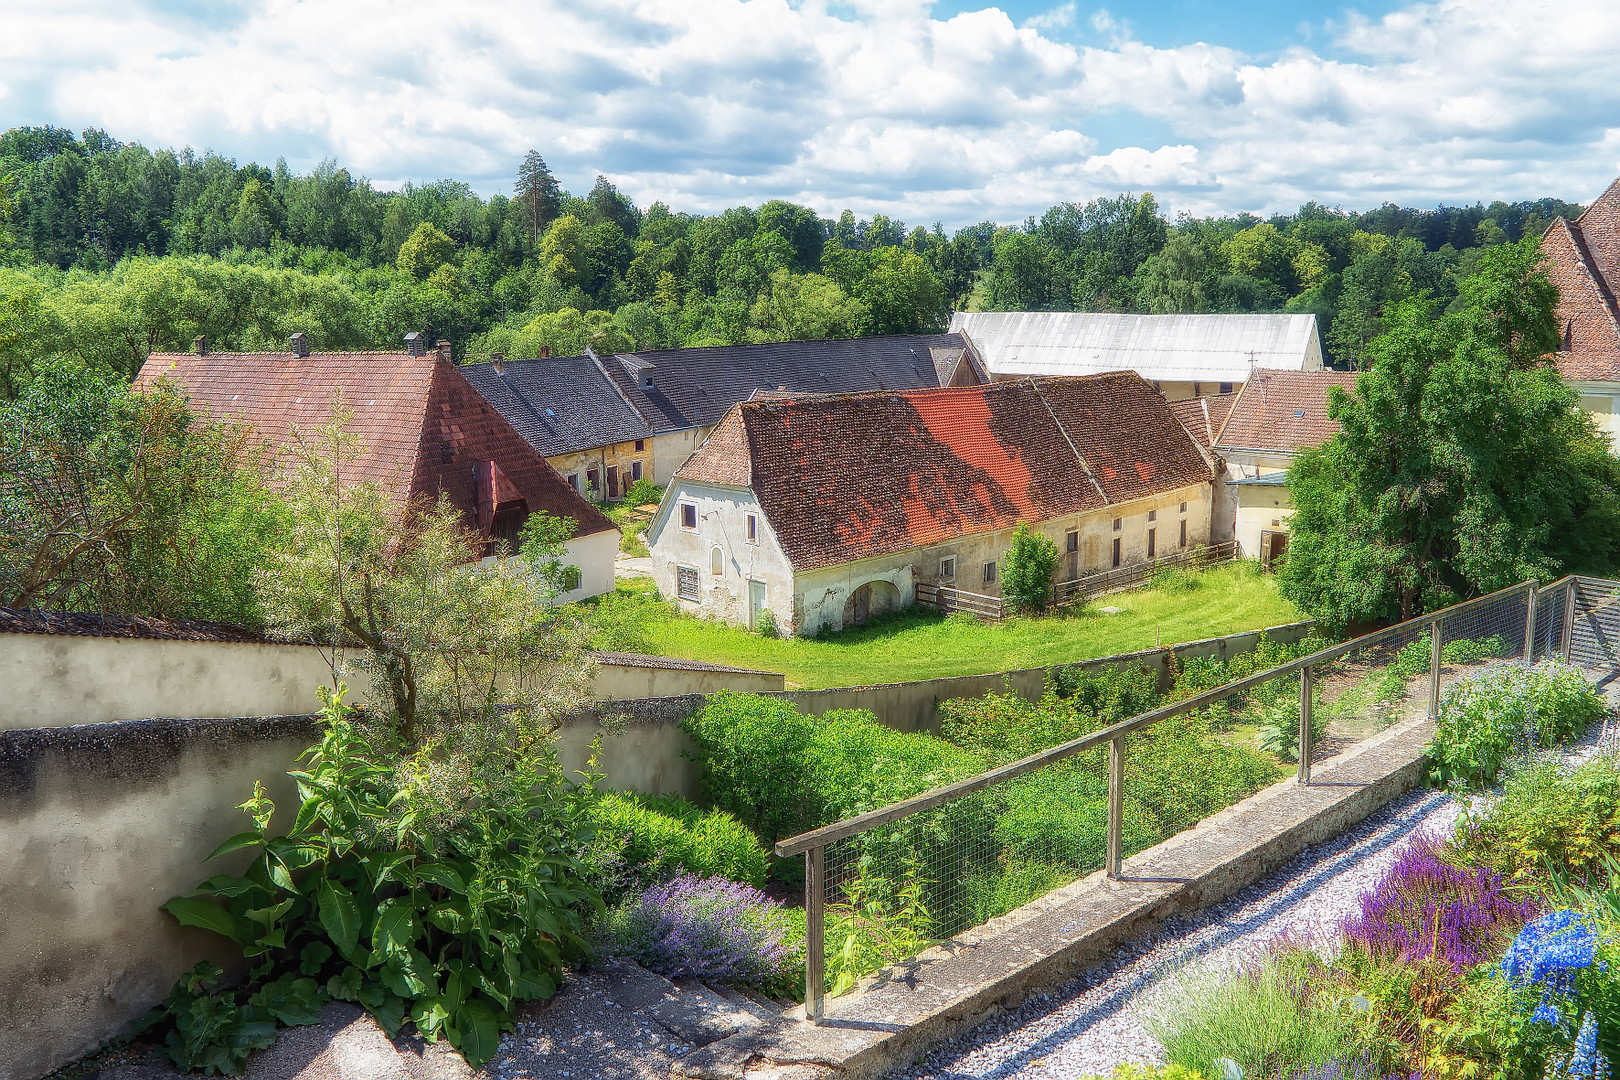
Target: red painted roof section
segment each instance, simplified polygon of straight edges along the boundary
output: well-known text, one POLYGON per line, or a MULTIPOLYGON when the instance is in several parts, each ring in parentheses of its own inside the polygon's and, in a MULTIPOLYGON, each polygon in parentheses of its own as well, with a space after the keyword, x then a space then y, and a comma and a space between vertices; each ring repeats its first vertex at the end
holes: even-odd
POLYGON ((616 528, 611 521, 574 490, 472 387, 453 364, 435 355, 413 356, 402 353, 334 353, 297 358, 287 353, 152 354, 135 380, 134 389, 141 392, 163 377, 175 383, 201 416, 245 423, 263 436, 283 465, 290 463, 294 429, 310 434, 330 422, 337 402, 353 414, 347 429, 360 440, 362 451, 351 467, 354 480, 374 483, 400 505, 410 498, 436 499, 442 492, 476 524, 478 515, 477 462, 495 462, 498 501, 524 500, 531 512, 541 510, 576 521, 581 536, 616 528))
POLYGON ((794 567, 801 570, 901 551, 967 535, 1068 515, 1212 480, 1210 468, 1196 444, 1151 385, 1131 371, 1072 378, 1043 378, 971 387, 754 401, 738 404, 676 475, 678 479, 751 487, 794 567))
POLYGON ((1548 276, 1559 290, 1558 318, 1565 340, 1555 358, 1560 373, 1571 381, 1620 381, 1620 309, 1616 303, 1616 287, 1620 285, 1620 189, 1618 180, 1574 224, 1562 218, 1555 220, 1543 235, 1541 247, 1547 259, 1548 276))

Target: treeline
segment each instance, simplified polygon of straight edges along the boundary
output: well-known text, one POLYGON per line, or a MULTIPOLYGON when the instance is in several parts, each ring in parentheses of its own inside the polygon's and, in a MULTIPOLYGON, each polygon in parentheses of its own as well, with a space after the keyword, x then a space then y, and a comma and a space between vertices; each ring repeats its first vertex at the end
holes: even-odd
POLYGON ((1580 208, 1555 200, 1417 210, 1391 206, 1356 214, 1309 204, 1293 215, 1167 220, 1150 194, 1061 204, 1015 228, 983 222, 952 232, 844 212, 835 220, 782 200, 706 216, 675 212, 660 202, 642 210, 602 176, 582 198, 564 191, 536 152, 520 165, 512 194, 482 198, 452 179, 383 192, 330 161, 310 173, 120 142, 100 131, 17 128, 0 135, 0 393, 14 397, 41 360, 56 356, 128 376, 152 349, 186 349, 199 334, 225 349, 281 348, 288 333, 304 331, 318 348, 393 348, 408 329, 450 338, 458 355, 559 353, 942 330, 953 308, 1179 311, 1314 311, 1335 359, 1355 359, 1395 302, 1425 293, 1449 303, 1480 250, 1534 232, 1580 208))

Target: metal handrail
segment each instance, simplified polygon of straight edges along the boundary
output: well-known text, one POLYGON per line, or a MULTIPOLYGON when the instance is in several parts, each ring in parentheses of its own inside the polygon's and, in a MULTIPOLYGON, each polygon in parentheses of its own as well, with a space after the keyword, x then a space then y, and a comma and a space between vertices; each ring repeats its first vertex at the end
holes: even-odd
MULTIPOLYGON (((1437 712, 1439 676, 1443 653, 1439 624, 1446 617, 1527 592, 1527 624, 1534 628, 1537 584, 1532 580, 1444 608, 1324 649, 1116 723, 1089 734, 974 776, 872 811, 778 841, 773 848, 778 858, 802 854, 806 857, 807 972, 806 1015, 814 1022, 823 1017, 825 870, 825 851, 827 846, 1098 747, 1110 744, 1107 855, 1108 876, 1117 878, 1121 870, 1123 838, 1124 741, 1127 736, 1181 714, 1198 710, 1294 672, 1301 676, 1299 783, 1310 783, 1311 669, 1341 656, 1411 632, 1416 626, 1429 630, 1431 646, 1429 716, 1437 712)), ((1572 574, 1540 588, 1550 590, 1569 582, 1572 591, 1578 579, 1572 574)), ((1533 656, 1534 636, 1526 635, 1525 657, 1533 656)))

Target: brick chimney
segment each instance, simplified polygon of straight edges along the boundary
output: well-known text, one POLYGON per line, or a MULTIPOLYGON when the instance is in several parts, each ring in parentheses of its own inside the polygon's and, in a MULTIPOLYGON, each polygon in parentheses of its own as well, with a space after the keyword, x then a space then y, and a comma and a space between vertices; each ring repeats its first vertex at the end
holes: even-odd
POLYGON ((436 342, 436 348, 439 358, 447 362, 452 361, 452 346, 450 341, 441 339, 436 342))
POLYGON ((491 356, 491 363, 497 374, 504 374, 504 355, 501 353, 493 353, 491 356))
POLYGON ((289 336, 288 340, 292 354, 295 358, 305 358, 309 356, 309 351, 307 335, 301 331, 289 336))
POLYGON ((540 358, 545 359, 550 358, 551 354, 549 346, 542 344, 540 350, 540 358))
POLYGON ((208 338, 204 335, 200 335, 194 339, 193 345, 195 354, 199 356, 206 356, 209 354, 208 343, 208 338))
POLYGON ((418 331, 413 331, 403 335, 407 354, 414 357, 422 356, 426 349, 426 342, 425 335, 418 331))

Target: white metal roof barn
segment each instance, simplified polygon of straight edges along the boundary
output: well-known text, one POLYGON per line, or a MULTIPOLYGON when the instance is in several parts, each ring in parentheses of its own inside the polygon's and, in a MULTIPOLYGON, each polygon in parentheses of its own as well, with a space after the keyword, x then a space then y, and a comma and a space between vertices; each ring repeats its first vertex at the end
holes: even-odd
POLYGON ((993 377, 1004 378, 1031 375, 1078 375, 1130 369, 1147 379, 1162 382, 1242 383, 1254 369, 1319 370, 1324 365, 1314 314, 1197 314, 1151 315, 1062 312, 958 312, 951 317, 950 332, 967 335, 993 377))

